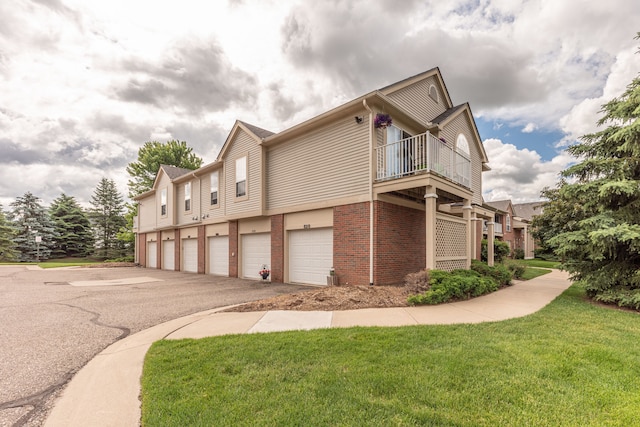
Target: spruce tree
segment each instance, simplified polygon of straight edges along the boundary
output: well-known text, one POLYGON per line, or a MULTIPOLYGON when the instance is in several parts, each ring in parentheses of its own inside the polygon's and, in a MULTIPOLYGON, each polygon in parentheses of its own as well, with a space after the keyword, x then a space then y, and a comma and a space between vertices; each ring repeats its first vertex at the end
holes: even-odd
POLYGON ((104 259, 110 259, 122 257, 125 253, 124 243, 117 238, 118 233, 126 224, 124 216, 124 204, 123 199, 117 189, 114 181, 106 178, 102 178, 96 188, 90 202, 92 207, 89 211, 89 218, 93 226, 95 241, 95 256, 104 259))
POLYGON ((84 257, 90 255, 93 251, 93 243, 94 239, 91 225, 88 216, 82 208, 72 196, 68 196, 63 193, 56 199, 52 203, 49 209, 51 218, 54 224, 57 236, 53 249, 52 255, 57 258, 60 257, 84 257))
POLYGON ((564 180, 554 189, 547 190, 542 194, 550 199, 542 215, 534 220, 540 236, 549 238, 546 242, 564 262, 564 266, 571 274, 573 280, 585 287, 589 295, 599 301, 615 303, 640 309, 640 77, 636 77, 621 96, 612 100, 603 106, 603 115, 597 125, 607 127, 598 132, 584 136, 579 144, 571 147, 567 150, 581 161, 562 172, 564 180))
POLYGON ((0 203, 0 261, 9 262, 16 261, 18 258, 19 252, 15 249, 16 245, 13 239, 16 233, 14 228, 7 218, 0 203))
POLYGON ((16 245, 16 250, 19 252, 18 261, 31 262, 49 259, 56 237, 54 227, 46 209, 41 205, 40 200, 30 192, 26 192, 23 197, 17 197, 15 201, 9 205, 13 208, 10 213, 9 218, 12 222, 16 231, 16 235, 13 239, 16 245))

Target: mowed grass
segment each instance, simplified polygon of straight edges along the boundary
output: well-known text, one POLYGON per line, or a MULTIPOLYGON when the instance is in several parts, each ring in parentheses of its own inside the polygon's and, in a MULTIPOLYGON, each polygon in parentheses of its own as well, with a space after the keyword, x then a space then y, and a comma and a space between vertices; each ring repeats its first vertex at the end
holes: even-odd
POLYGON ((197 340, 161 341, 154 343, 147 355, 142 381, 142 422, 144 426, 254 426, 258 425, 341 426, 433 425, 446 426, 630 426, 640 424, 640 318, 638 314, 595 306, 585 301, 583 291, 574 286, 539 312, 521 319, 472 325, 420 326, 393 328, 355 328, 227 336, 197 340))
POLYGON ((560 268, 560 262, 556 261, 550 261, 539 259, 528 259, 526 260, 517 260, 517 262, 525 265, 528 267, 547 268, 551 268, 556 269, 560 268))
POLYGON ((527 267, 525 270, 524 274, 522 275, 521 280, 529 280, 542 275, 550 273, 553 270, 540 268, 531 267, 527 267))
POLYGON ((36 265, 42 268, 57 268, 61 267, 82 266, 93 264, 97 264, 101 262, 94 259, 88 258, 81 258, 67 257, 69 258, 52 259, 40 262, 10 262, 0 263, 0 265, 17 265, 21 266, 28 265, 36 265))

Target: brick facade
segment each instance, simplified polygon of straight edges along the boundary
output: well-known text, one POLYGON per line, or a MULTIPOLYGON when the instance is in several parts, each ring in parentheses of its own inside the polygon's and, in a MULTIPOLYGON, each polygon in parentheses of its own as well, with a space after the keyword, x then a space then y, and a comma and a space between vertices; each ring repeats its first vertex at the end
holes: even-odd
POLYGON ((271 282, 284 282, 284 215, 280 214, 271 216, 271 282))
POLYGON ((333 214, 333 236, 334 268, 340 284, 361 285, 369 284, 369 202, 359 203, 334 207, 333 214))
POLYGON ((198 256, 197 269, 199 274, 204 274, 206 267, 206 251, 205 247, 206 245, 205 226, 201 224, 198 228, 198 256))
POLYGON ((181 271, 181 240, 180 229, 176 229, 175 231, 174 252, 174 270, 177 271, 181 271))
POLYGON ((147 251, 146 240, 146 233, 141 233, 139 234, 138 235, 138 251, 139 249, 138 258, 138 262, 142 267, 146 267, 147 265, 146 253, 147 251))
POLYGON ((374 284, 381 285, 402 283, 404 277, 409 273, 420 271, 426 267, 426 228, 425 214, 423 210, 413 209, 384 202, 376 201, 374 205, 374 284))
POLYGON ((229 221, 229 277, 238 277, 238 220, 234 221, 229 221))

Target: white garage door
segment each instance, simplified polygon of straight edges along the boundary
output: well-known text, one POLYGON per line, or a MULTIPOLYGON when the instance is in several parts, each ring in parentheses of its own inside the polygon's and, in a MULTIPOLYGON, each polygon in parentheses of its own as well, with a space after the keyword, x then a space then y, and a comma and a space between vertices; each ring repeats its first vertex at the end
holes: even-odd
POLYGON ((183 261, 183 271, 188 272, 193 272, 197 273, 198 269, 197 270, 198 258, 197 239, 183 239, 182 257, 183 261))
POLYGON ((259 233, 255 234, 242 235, 242 277, 252 279, 260 279, 259 272, 265 263, 271 270, 271 244, 270 233, 259 233))
POLYGON ((216 236, 209 238, 209 264, 210 274, 228 276, 229 272, 229 241, 228 236, 216 236))
POLYGON ((289 232, 289 282, 302 283, 322 285, 326 285, 326 278, 329 274, 330 270, 333 265, 333 233, 331 228, 299 230, 289 232))
POLYGON ((175 270, 175 244, 174 240, 166 240, 162 242, 162 255, 163 261, 162 268, 166 270, 175 270))
POLYGON ((147 246, 148 254, 148 264, 147 264, 149 268, 157 268, 157 242, 148 242, 148 248, 147 246))

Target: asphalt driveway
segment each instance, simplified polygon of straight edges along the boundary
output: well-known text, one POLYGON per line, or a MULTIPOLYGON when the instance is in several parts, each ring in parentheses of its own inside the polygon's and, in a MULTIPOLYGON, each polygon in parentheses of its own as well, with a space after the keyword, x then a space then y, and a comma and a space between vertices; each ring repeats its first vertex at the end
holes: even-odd
POLYGON ((310 289, 304 286, 284 284, 275 284, 239 279, 137 268, 65 269, 29 270, 25 267, 0 266, 0 426, 38 426, 42 424, 55 399, 75 373, 98 353, 114 342, 131 334, 161 323, 190 314, 214 308, 310 289))

